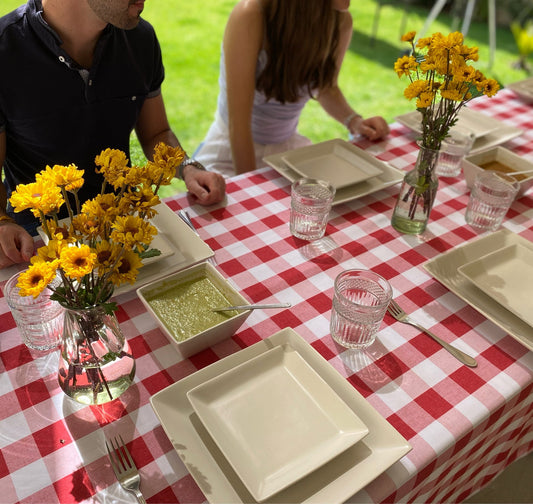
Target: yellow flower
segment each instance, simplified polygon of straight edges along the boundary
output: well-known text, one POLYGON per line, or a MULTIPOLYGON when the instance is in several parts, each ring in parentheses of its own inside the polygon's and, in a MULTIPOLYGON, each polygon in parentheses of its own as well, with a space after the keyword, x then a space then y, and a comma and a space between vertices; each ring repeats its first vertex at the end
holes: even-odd
POLYGON ((75 164, 71 164, 67 166, 54 165, 52 169, 49 165, 39 174, 36 177, 37 181, 41 177, 50 180, 61 188, 64 188, 68 191, 74 192, 78 190, 83 186, 84 180, 83 178, 84 170, 79 170, 75 164))
POLYGON ((104 228, 104 222, 103 218, 89 215, 90 214, 82 213, 73 217, 72 222, 73 229, 75 230, 77 236, 83 237, 88 240, 93 240, 100 236, 105 235, 104 228))
POLYGON ((98 218, 102 218, 106 217, 112 219, 118 214, 117 203, 119 201, 113 193, 107 193, 103 194, 100 194, 92 199, 87 201, 82 205, 81 212, 98 218))
POLYGON ((119 285, 122 283, 128 282, 132 284, 134 283, 137 277, 139 268, 143 266, 142 262, 137 253, 136 253, 131 250, 126 250, 120 259, 117 267, 110 278, 114 285, 119 285))
POLYGON ((399 58, 394 65, 394 71, 401 77, 406 77, 410 81, 404 91, 404 95, 408 100, 416 99, 416 106, 422 116, 421 146, 438 150, 450 129, 455 123, 460 109, 471 99, 481 95, 493 96, 500 87, 496 81, 488 79, 467 62, 478 60, 478 48, 464 45, 464 36, 459 32, 453 32, 446 36, 439 32, 435 33, 429 37, 422 38, 415 43, 416 33, 409 32, 401 39, 411 44, 412 56, 399 58))
POLYGON ((144 250, 143 245, 149 245, 157 232, 157 229, 147 221, 139 217, 129 215, 127 216, 118 216, 112 225, 111 239, 115 242, 123 244, 124 248, 128 250, 138 247, 140 251, 144 250))
POLYGON ((416 31, 412 31, 408 32, 401 37, 401 40, 405 42, 413 42, 416 35, 416 31))
POLYGON ((34 298, 38 297, 47 286, 55 277, 56 271, 52 263, 44 261, 36 261, 28 267, 28 269, 20 274, 17 284, 21 296, 33 296, 34 298))
POLYGON ((404 91, 404 96, 410 100, 414 98, 418 98, 422 92, 430 92, 430 85, 429 81, 423 80, 416 80, 407 86, 407 87, 404 91))
POLYGON ((160 198, 154 192, 151 186, 146 187, 141 187, 134 192, 128 192, 124 194, 121 204, 128 205, 130 213, 137 213, 145 218, 150 219, 154 217, 157 213, 154 207, 160 203, 160 198))
POLYGON ((494 96, 500 88, 500 87, 497 81, 493 79, 487 79, 481 82, 483 94, 490 97, 494 96))
POLYGON ((92 251, 88 245, 82 244, 77 246, 64 247, 61 251, 60 256, 60 261, 61 267, 67 276, 78 280, 92 272, 93 269, 96 262, 96 253, 92 251))
POLYGON ((105 270, 109 270, 113 266, 117 260, 123 249, 122 245, 118 244, 112 243, 106 240, 102 240, 96 244, 96 260, 99 271, 105 270))
POLYGON ((94 163, 102 168, 100 170, 96 169, 96 173, 102 173, 106 181, 112 185, 116 189, 121 188, 124 184, 129 162, 124 152, 116 149, 110 149, 108 148, 101 152, 101 154, 96 156, 94 163))
POLYGON ((47 215, 56 213, 64 202, 60 189, 53 182, 44 179, 40 179, 35 182, 27 184, 19 184, 13 192, 9 200, 13 207, 15 212, 20 212, 29 208, 35 217, 39 217, 42 215, 47 215))
POLYGON ((419 94, 416 104, 416 105, 418 109, 421 109, 429 107, 432 104, 435 94, 429 91, 425 91, 419 94))
POLYGON ((43 261, 53 263, 54 268, 57 269, 59 266, 59 261, 61 250, 63 247, 63 242, 59 240, 50 240, 46 245, 42 246, 37 249, 37 255, 31 258, 31 262, 43 261))
POLYGON ((417 64, 416 59, 412 56, 402 56, 395 62, 394 69, 400 78, 403 75, 409 76, 412 71, 416 68, 417 64))

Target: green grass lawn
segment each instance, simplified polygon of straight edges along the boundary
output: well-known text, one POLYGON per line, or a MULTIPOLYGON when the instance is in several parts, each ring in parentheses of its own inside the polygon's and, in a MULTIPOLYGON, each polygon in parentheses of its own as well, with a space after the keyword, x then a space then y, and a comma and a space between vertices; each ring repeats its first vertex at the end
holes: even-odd
MULTIPOLYGON (((161 43, 166 72, 163 93, 171 126, 188 152, 192 153, 202 140, 213 118, 218 92, 218 73, 220 46, 227 17, 237 0, 206 0, 200 3, 183 0, 148 0, 143 16, 154 25, 161 43)), ((391 123, 397 115, 414 110, 414 104, 402 97, 406 81, 400 81, 393 70, 394 61, 408 46, 399 40, 402 10, 391 6, 382 7, 377 39, 373 47, 369 41, 375 8, 375 0, 358 0, 352 2, 350 9, 354 18, 354 35, 340 75, 340 84, 351 105, 364 116, 382 115, 391 123)), ((489 60, 488 31, 486 23, 472 23, 466 41, 467 45, 479 46, 480 59, 475 65, 488 76, 495 78, 504 84, 528 77, 525 71, 512 68, 519 56, 510 28, 500 27, 497 32, 497 49, 493 68, 487 68, 489 60)), ((317 142, 336 137, 346 138, 346 132, 342 126, 329 118, 314 101, 305 107, 300 124, 300 132, 317 142)), ((428 13, 428 8, 412 7, 409 11, 406 30, 421 30, 428 13)), ((451 18, 442 13, 425 35, 437 31, 450 32, 451 18)), ((0 16, 19 6, 22 0, 1 0, 0 16)), ((132 160, 137 164, 145 161, 133 134, 132 139, 132 160)), ((163 195, 184 189, 183 185, 177 180, 163 195)))

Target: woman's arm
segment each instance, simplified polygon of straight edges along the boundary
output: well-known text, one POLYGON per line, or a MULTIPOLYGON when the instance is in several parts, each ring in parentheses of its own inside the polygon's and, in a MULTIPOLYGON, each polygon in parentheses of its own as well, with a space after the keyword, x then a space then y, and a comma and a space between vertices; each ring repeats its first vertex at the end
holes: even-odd
POLYGON ((336 71, 334 83, 331 87, 321 90, 318 99, 319 103, 326 112, 341 123, 353 134, 360 133, 372 140, 378 139, 387 135, 389 131, 388 125, 383 118, 378 116, 367 119, 364 119, 358 114, 354 110, 347 101, 344 95, 338 85, 338 77, 342 64, 345 55, 350 43, 353 31, 353 23, 351 14, 348 12, 341 12, 340 34, 339 43, 336 56, 336 71))
POLYGON ((235 172, 241 173, 256 169, 254 148, 251 127, 252 111, 255 87, 255 75, 258 57, 263 41, 264 23, 262 10, 257 0, 241 0, 235 7, 230 15, 225 31, 223 43, 226 69, 229 132, 235 172))

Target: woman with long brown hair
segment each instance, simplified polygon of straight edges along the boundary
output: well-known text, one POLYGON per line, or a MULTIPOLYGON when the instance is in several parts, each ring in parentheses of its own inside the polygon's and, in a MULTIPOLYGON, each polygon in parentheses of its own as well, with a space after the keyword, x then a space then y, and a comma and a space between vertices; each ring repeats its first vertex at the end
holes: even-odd
POLYGON ((309 99, 316 99, 327 113, 340 122, 353 134, 362 134, 374 141, 388 134, 388 126, 381 116, 364 119, 351 108, 337 84, 338 74, 352 35, 352 18, 348 10, 350 0, 240 0, 231 13, 224 33, 219 80, 220 89, 216 117, 196 157, 207 168, 228 176, 252 170, 264 165, 262 158, 267 155, 292 149, 312 143, 297 132, 300 113, 309 99))

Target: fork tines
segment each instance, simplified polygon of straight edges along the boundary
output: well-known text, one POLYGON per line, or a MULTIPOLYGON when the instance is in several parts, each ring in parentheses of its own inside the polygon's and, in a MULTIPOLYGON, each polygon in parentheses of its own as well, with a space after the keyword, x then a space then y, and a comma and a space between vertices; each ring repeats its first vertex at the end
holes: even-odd
POLYGON ((113 439, 106 440, 106 446, 113 470, 118 479, 120 474, 127 472, 133 469, 136 470, 135 464, 127 448, 125 443, 120 435, 119 435, 113 439))

